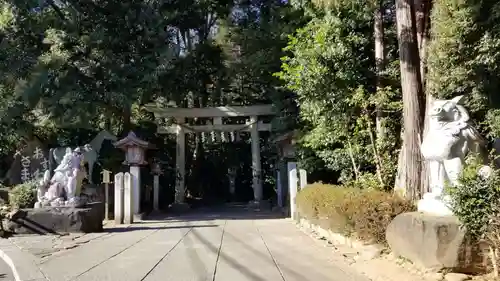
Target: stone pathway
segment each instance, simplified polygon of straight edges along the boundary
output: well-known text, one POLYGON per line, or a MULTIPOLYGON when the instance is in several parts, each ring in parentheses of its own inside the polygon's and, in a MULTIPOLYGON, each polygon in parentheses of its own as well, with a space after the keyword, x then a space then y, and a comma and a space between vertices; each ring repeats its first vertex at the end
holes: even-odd
POLYGON ((9 266, 1 259, 0 260, 0 281, 13 281, 15 280, 13 276, 12 272, 9 266))
POLYGON ((269 214, 238 212, 227 212, 195 214, 174 219, 161 219, 140 222, 127 227, 109 227, 106 233, 56 238, 48 236, 42 237, 14 238, 13 242, 25 252, 30 253, 43 278, 38 280, 64 281, 73 280, 77 281, 106 280, 135 281, 271 281, 369 281, 369 279, 350 267, 342 256, 333 252, 330 248, 323 247, 299 229, 290 220, 274 218, 269 214))

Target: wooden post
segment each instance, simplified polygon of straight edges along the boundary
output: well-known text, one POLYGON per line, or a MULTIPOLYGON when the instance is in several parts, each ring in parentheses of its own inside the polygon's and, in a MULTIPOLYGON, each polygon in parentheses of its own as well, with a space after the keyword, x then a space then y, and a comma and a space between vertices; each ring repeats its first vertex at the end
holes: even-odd
POLYGON ((110 176, 111 172, 107 170, 104 170, 100 173, 103 175, 103 179, 102 181, 105 185, 105 191, 104 189, 105 195, 105 219, 106 221, 109 220, 109 184, 111 183, 110 176))

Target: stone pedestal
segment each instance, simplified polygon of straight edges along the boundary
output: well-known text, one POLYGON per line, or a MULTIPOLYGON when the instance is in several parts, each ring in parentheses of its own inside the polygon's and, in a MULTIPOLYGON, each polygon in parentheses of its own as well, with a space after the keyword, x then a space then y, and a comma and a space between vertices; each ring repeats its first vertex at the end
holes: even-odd
POLYGON ((186 203, 174 203, 169 206, 169 211, 170 211, 175 214, 181 214, 189 211, 190 209, 190 205, 186 203))
POLYGON ((24 209, 22 215, 14 217, 5 223, 5 230, 18 234, 36 234, 40 235, 51 234, 78 233, 83 233, 100 232, 103 230, 104 210, 104 204, 101 202, 88 203, 84 208, 64 207, 44 207, 37 209, 24 209))
POLYGON ((386 238, 390 248, 396 256, 401 256, 422 267, 433 270, 451 269, 456 272, 469 273, 478 273, 483 271, 487 260, 479 244, 473 243, 468 239, 465 230, 460 228, 459 220, 453 216, 439 216, 416 212, 399 214, 389 225, 386 231, 386 238))
POLYGON ((437 215, 442 216, 451 216, 454 214, 449 207, 450 200, 449 196, 444 196, 444 198, 441 198, 432 193, 427 193, 423 195, 423 199, 418 201, 417 209, 420 212, 437 215))
POLYGON ((132 183, 132 198, 133 214, 138 215, 140 212, 140 194, 141 196, 140 189, 141 184, 140 179, 140 167, 138 166, 133 165, 131 166, 130 167, 130 172, 132 183))

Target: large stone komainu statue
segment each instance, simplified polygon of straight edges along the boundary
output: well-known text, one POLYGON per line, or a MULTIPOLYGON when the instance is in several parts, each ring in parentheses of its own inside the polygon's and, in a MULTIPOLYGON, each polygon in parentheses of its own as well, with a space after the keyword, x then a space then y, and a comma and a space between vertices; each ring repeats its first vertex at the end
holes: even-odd
POLYGON ((423 158, 429 162, 430 174, 430 183, 431 192, 425 194, 423 198, 418 204, 418 211, 442 215, 451 215, 452 213, 449 207, 449 202, 450 198, 443 193, 444 189, 446 185, 455 186, 458 184, 458 179, 463 167, 466 155, 471 152, 478 153, 484 153, 485 142, 476 129, 470 123, 470 119, 466 110, 460 103, 463 97, 462 95, 449 100, 435 100, 432 105, 429 111, 430 119, 429 129, 423 140, 421 147, 423 158))
POLYGON ((78 148, 73 151, 68 148, 61 162, 54 171, 53 177, 49 179, 50 175, 49 171, 46 171, 43 179, 39 184, 37 191, 38 202, 35 205, 35 207, 48 206, 79 206, 80 204, 79 196, 83 177, 85 176, 82 167, 82 150, 78 148))

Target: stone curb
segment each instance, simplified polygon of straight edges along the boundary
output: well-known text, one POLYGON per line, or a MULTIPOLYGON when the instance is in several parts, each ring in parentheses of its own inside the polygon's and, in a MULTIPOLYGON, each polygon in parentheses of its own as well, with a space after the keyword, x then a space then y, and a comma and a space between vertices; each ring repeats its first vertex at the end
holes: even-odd
POLYGON ((0 239, 0 258, 9 266, 16 281, 38 281, 47 280, 47 279, 36 264, 35 257, 23 251, 7 239, 0 239))

